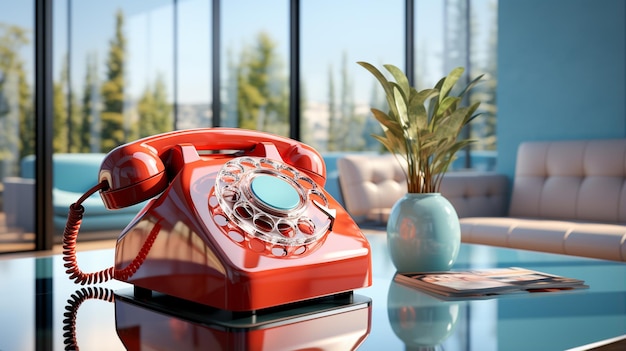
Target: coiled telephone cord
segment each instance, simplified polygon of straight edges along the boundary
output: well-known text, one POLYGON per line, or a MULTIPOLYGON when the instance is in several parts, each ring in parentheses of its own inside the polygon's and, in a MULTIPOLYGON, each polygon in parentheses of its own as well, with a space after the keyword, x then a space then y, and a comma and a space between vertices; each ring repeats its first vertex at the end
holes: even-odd
POLYGON ((104 181, 88 190, 77 202, 70 205, 69 210, 68 217, 63 235, 63 259, 65 263, 66 272, 75 283, 83 285, 88 284, 96 284, 108 281, 112 278, 122 280, 126 280, 136 272, 146 258, 160 230, 160 226, 157 222, 153 227, 137 255, 129 265, 121 270, 117 270, 113 267, 108 268, 94 273, 85 273, 79 268, 76 255, 77 237, 83 217, 84 211, 82 204, 89 196, 100 190, 104 190, 108 188, 108 184, 104 181))
POLYGON ((65 350, 79 350, 77 343, 76 332, 76 319, 79 307, 85 301, 89 299, 97 299, 109 302, 114 302, 114 292, 110 289, 100 287, 96 288, 88 287, 76 291, 67 301, 65 308, 63 323, 63 334, 65 350))

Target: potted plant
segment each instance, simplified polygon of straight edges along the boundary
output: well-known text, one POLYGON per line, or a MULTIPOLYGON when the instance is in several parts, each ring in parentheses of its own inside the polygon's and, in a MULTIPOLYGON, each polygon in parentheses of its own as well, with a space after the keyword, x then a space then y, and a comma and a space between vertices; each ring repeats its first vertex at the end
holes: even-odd
POLYGON ((463 127, 477 116, 476 111, 481 103, 477 102, 463 107, 463 98, 483 76, 475 78, 457 94, 453 94, 453 89, 464 72, 464 67, 457 67, 439 81, 434 88, 419 91, 410 85, 407 77, 398 67, 388 64, 383 66, 395 80, 388 80, 380 70, 367 62, 357 62, 375 76, 385 91, 388 113, 372 107, 372 113, 382 127, 384 135, 373 135, 389 151, 394 154, 404 168, 407 182, 407 194, 393 206, 387 225, 388 244, 393 262, 399 271, 430 271, 450 269, 456 258, 460 245, 460 227, 457 214, 452 205, 440 193, 441 180, 459 151, 474 140, 460 137, 463 127))

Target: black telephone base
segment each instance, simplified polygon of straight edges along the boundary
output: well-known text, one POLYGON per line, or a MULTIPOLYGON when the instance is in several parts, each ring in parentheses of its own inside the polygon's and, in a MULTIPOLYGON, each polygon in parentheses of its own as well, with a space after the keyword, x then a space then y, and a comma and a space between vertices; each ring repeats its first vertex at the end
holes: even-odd
POLYGON ((152 298, 152 290, 151 290, 137 286, 133 286, 133 296, 137 299, 148 299, 152 298))
POLYGON ((116 304, 131 305, 147 310, 168 315, 180 319, 209 326, 226 331, 243 331, 270 328, 292 323, 344 312, 371 307, 371 298, 355 294, 351 291, 289 304, 253 311, 227 311, 181 299, 142 288, 135 287, 121 290, 115 292, 115 298, 116 304))

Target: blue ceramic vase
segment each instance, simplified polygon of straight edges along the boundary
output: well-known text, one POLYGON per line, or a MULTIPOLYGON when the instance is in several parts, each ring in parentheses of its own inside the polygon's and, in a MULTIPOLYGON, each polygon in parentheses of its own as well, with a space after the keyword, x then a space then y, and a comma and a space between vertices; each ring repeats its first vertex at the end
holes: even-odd
POLYGON ((404 342, 406 350, 443 350, 442 344, 454 333, 463 302, 457 301, 443 301, 407 287, 392 280, 387 295, 387 310, 389 322, 394 333, 404 342))
POLYGON ((460 248, 460 226, 458 216, 452 204, 439 193, 407 193, 404 197, 397 201, 392 208, 387 224, 387 243, 392 261, 398 272, 416 272, 445 271, 450 270, 456 259, 460 248))

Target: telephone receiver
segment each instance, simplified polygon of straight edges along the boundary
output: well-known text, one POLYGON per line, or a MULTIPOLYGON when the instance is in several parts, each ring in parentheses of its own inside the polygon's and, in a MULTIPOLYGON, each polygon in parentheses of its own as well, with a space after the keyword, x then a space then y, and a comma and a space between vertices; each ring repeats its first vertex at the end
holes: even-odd
POLYGON ((369 243, 348 213, 323 187, 326 180, 326 169, 322 156, 312 147, 289 138, 263 132, 234 128, 201 128, 164 133, 119 146, 107 154, 101 165, 97 184, 71 206, 64 235, 65 270, 75 282, 82 284, 102 282, 112 278, 132 284, 138 297, 150 298, 154 292, 225 310, 238 311, 254 311, 346 292, 371 285, 371 257, 369 243), (83 273, 76 262, 76 240, 84 210, 81 202, 98 191, 106 207, 113 210, 145 202, 145 206, 120 234, 116 244, 114 267, 95 273, 83 273))
POLYGON ((324 186, 326 179, 326 171, 322 156, 311 147, 290 139, 256 131, 230 128, 205 128, 171 132, 147 138, 116 148, 108 154, 100 169, 99 182, 106 182, 107 186, 100 194, 106 206, 110 209, 117 209, 130 206, 151 198, 162 192, 168 185, 171 178, 178 172, 185 162, 197 160, 196 152, 207 151, 238 150, 247 154, 282 161, 305 173, 320 186, 324 186))

